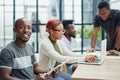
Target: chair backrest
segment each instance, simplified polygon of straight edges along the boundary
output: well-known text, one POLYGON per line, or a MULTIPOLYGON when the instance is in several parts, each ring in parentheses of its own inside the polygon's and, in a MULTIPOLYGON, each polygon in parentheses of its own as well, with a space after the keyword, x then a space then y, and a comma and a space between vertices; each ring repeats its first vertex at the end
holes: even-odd
POLYGON ((62 69, 63 72, 67 73, 67 68, 66 64, 63 64, 61 69, 62 69))

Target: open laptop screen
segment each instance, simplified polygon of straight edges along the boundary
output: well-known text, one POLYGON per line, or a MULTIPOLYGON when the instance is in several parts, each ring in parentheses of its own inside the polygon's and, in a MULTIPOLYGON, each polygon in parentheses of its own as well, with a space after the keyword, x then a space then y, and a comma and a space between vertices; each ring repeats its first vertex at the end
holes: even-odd
MULTIPOLYGON (((97 51, 92 53, 93 55, 94 54, 98 56, 98 60, 95 61, 90 63, 91 62, 86 62, 84 61, 79 63, 88 64, 102 64, 105 59, 107 54, 106 49, 106 39, 105 39, 101 41, 101 51, 97 51)), ((90 54, 91 56, 91 53, 89 53, 87 54, 90 54)))

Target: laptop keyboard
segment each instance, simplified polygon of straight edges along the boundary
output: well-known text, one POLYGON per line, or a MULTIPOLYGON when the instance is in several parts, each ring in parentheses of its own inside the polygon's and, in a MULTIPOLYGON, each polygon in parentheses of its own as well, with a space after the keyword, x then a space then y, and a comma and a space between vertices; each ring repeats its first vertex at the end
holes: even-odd
POLYGON ((102 60, 100 59, 98 59, 93 62, 94 63, 98 63, 102 60))

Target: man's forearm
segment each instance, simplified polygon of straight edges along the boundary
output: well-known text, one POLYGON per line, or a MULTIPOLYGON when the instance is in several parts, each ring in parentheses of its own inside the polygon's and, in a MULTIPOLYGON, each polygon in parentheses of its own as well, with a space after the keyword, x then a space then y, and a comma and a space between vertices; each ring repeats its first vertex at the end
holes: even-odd
POLYGON ((13 77, 10 76, 6 77, 0 77, 0 80, 20 80, 20 79, 13 77))
POLYGON ((45 73, 49 70, 45 70, 41 68, 38 64, 39 63, 35 63, 34 66, 35 74, 44 73, 45 73))
POLYGON ((0 68, 0 80, 21 80, 16 77, 14 77, 10 75, 12 71, 11 69, 5 68, 0 68))
POLYGON ((118 27, 117 30, 117 34, 116 39, 115 48, 119 49, 120 47, 120 27, 118 27))
POLYGON ((20 80, 20 79, 13 77, 11 77, 11 80, 20 80))
POLYGON ((94 28, 93 32, 92 33, 91 46, 91 48, 95 48, 97 37, 98 31, 99 30, 94 28))
POLYGON ((95 48, 96 41, 95 37, 92 37, 91 44, 91 48, 95 48))

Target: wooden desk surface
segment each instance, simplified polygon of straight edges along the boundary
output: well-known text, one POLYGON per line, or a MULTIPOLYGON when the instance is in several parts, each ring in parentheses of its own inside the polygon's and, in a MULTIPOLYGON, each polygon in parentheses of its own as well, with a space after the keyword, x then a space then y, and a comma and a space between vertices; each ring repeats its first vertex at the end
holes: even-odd
POLYGON ((120 57, 115 58, 111 57, 108 57, 103 64, 99 65, 91 65, 79 64, 77 68, 73 74, 71 78, 71 80, 120 80, 120 57))

